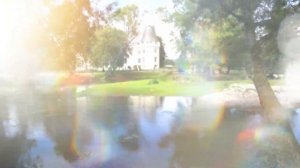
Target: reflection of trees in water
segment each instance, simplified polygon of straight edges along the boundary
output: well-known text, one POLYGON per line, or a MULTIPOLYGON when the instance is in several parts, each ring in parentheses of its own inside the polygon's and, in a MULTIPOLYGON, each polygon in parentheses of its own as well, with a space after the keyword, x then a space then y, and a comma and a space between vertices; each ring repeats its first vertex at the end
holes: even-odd
POLYGON ((111 137, 121 144, 126 150, 137 150, 139 146, 138 135, 138 131, 134 117, 128 108, 128 98, 122 97, 88 98, 87 109, 80 109, 88 112, 86 113, 79 112, 77 106, 78 106, 76 98, 75 98, 70 95, 59 102, 61 103, 55 107, 56 103, 51 102, 52 97, 56 99, 57 96, 53 96, 48 99, 50 101, 44 101, 43 106, 49 110, 44 113, 47 114, 51 114, 45 116, 43 121, 48 135, 55 142, 55 150, 58 155, 62 155, 67 161, 72 162, 82 158, 80 157, 86 157, 84 151, 84 146, 88 146, 92 141, 93 136, 97 136, 92 133, 93 128, 90 126, 99 126, 111 133, 111 137), (81 114, 89 118, 85 119, 81 114), (85 124, 86 121, 93 122, 85 124))
POLYGON ((128 97, 93 97, 95 98, 91 98, 89 104, 89 108, 90 114, 95 121, 99 122, 104 126, 108 128, 111 128, 117 126, 115 125, 120 125, 129 124, 132 119, 130 115, 129 109, 128 106, 128 97))
POLYGON ((44 124, 46 128, 47 133, 55 143, 55 150, 58 155, 63 155, 64 159, 70 162, 76 161, 79 157, 79 154, 76 148, 76 141, 77 136, 76 136, 78 129, 78 113, 76 107, 76 98, 75 93, 74 95, 71 90, 63 94, 57 95, 53 95, 49 96, 47 100, 45 100, 43 105, 47 110, 45 113, 50 115, 44 118, 44 124))
POLYGON ((0 163, 1 167, 10 168, 34 167, 40 166, 38 167, 42 168, 42 161, 40 157, 38 156, 33 158, 30 153, 30 149, 35 145, 35 141, 33 140, 28 140, 24 134, 25 133, 23 133, 11 138, 1 137, 1 141, 0 156, 1 160, 0 163))
POLYGON ((195 167, 204 166, 203 161, 202 163, 203 156, 205 152, 201 147, 202 145, 198 135, 198 132, 190 130, 188 131, 186 130, 177 134, 173 137, 169 136, 162 140, 161 145, 163 146, 167 144, 165 143, 171 143, 167 141, 172 141, 173 144, 174 142, 175 148, 174 154, 172 157, 170 162, 170 166, 171 168, 182 167, 195 167))
POLYGON ((75 161, 79 158, 79 154, 77 152, 72 146, 72 135, 74 127, 73 129, 72 123, 74 119, 74 116, 63 116, 59 117, 50 117, 48 118, 44 121, 47 133, 55 143, 55 150, 57 154, 57 155, 61 155, 66 159, 64 160, 71 161, 69 162, 75 161))
POLYGON ((0 108, 0 150, 0 156, 1 160, 0 163, 1 167, 9 168, 38 167, 43 167, 42 161, 40 156, 34 157, 30 154, 30 150, 35 146, 35 140, 28 139, 26 134, 28 129, 28 125, 27 124, 29 120, 28 119, 26 114, 28 113, 28 101, 21 97, 8 97, 4 99, 1 99, 0 108), (10 112, 14 112, 17 117, 18 123, 12 123, 8 117, 10 112), (18 127, 19 129, 17 133, 9 136, 7 132, 14 127, 18 127), (15 111, 10 111, 9 107, 13 107, 15 111), (4 122, 9 123, 5 126, 9 128, 4 128, 4 122))
POLYGON ((167 145, 174 144, 174 153, 170 162, 170 167, 182 168, 189 167, 214 167, 231 168, 244 166, 245 167, 297 167, 299 164, 299 158, 295 146, 292 145, 290 134, 280 128, 276 128, 274 133, 274 128, 269 125, 259 125, 259 130, 268 129, 267 133, 263 133, 263 139, 258 140, 255 133, 255 135, 247 130, 255 131, 257 126, 258 125, 253 125, 250 116, 242 114, 238 114, 229 109, 225 109, 223 119, 217 129, 211 130, 200 130, 198 126, 189 127, 188 124, 183 124, 183 128, 178 132, 174 132, 163 139, 160 143, 161 147, 166 147, 167 145), (242 134, 244 139, 243 141, 239 140, 242 134), (273 128, 273 132, 269 129, 273 128))
POLYGON ((170 167, 182 168, 189 167, 216 167, 231 168, 237 166, 236 158, 239 158, 240 154, 239 146, 236 143, 236 138, 238 134, 242 129, 243 119, 237 120, 234 118, 230 117, 230 113, 225 112, 225 116, 223 120, 217 130, 201 130, 200 126, 195 126, 189 127, 189 123, 183 123, 182 129, 178 130, 173 129, 172 133, 161 140, 160 145, 161 147, 165 147, 171 144, 174 144, 174 153, 171 159, 170 163, 170 167))
POLYGON ((130 96, 129 98, 130 106, 130 110, 138 116, 139 115, 142 113, 149 121, 154 122, 155 122, 156 114, 158 107, 160 107, 163 103, 164 99, 163 97, 149 96, 130 96))
POLYGON ((29 152, 29 151, 23 155, 19 158, 17 167, 15 168, 42 168, 43 166, 43 161, 41 157, 40 156, 32 157, 30 153, 29 152))
POLYGON ((130 110, 129 105, 129 97, 94 97, 88 100, 90 100, 89 108, 90 106, 89 112, 93 122, 98 123, 98 125, 104 129, 108 129, 112 137, 116 139, 125 149, 130 150, 137 150, 139 147, 139 133, 134 113, 130 110))
MULTIPOLYGON (((13 101, 16 109, 16 113, 19 117, 19 123, 23 125, 21 127, 24 138, 20 137, 20 143, 25 143, 27 141, 26 136, 27 127, 35 122, 36 118, 39 123, 41 118, 45 126, 47 132, 50 138, 54 141, 55 145, 55 151, 69 161, 75 161, 78 157, 77 153, 73 150, 72 146, 72 139, 74 127, 74 123, 76 122, 76 98, 74 90, 70 89, 63 92, 44 94, 35 93, 35 94, 30 93, 26 94, 27 92, 23 94, 19 95, 13 95, 10 101, 13 101)), ((23 162, 27 165, 31 165, 36 162, 40 162, 41 158, 39 157, 35 158, 31 158, 29 154, 22 156, 19 160, 23 162)), ((10 103, 7 101, 6 105, 10 103)), ((19 143, 19 142, 14 142, 15 144, 19 143)), ((32 146, 30 144, 30 149, 32 146)))
MULTIPOLYGON (((134 117, 129 111, 128 106, 128 98, 124 97, 88 98, 87 110, 89 119, 85 120, 81 117, 82 112, 78 111, 76 103, 78 100, 72 98, 68 100, 64 100, 65 104, 61 104, 58 108, 51 108, 51 112, 47 112, 45 113, 56 114, 60 115, 49 115, 45 118, 44 123, 48 134, 55 143, 55 150, 58 155, 62 155, 68 162, 73 162, 84 157, 81 148, 90 143, 93 136, 92 132, 91 123, 86 124, 82 123, 86 121, 93 122, 92 125, 99 126, 111 133, 110 136, 120 143, 126 150, 137 150, 139 146, 138 136, 138 132, 134 117)), ((52 107, 51 102, 43 104, 45 106, 52 107)))
MULTIPOLYGON (((41 163, 42 158, 38 157, 32 157, 28 151, 33 147, 34 143, 26 139, 27 124, 34 125, 35 119, 41 119, 45 127, 45 130, 55 145, 54 149, 57 155, 61 155, 66 161, 73 162, 86 156, 84 152, 84 146, 90 145, 93 137, 91 125, 85 124, 85 120, 82 121, 81 114, 86 115, 79 111, 78 112, 76 95, 71 91, 66 93, 43 95, 36 95, 30 99, 27 100, 19 97, 14 98, 13 102, 17 102, 16 107, 17 112, 22 117, 19 117, 22 130, 19 131, 23 134, 19 134, 12 139, 2 138, 0 143, 7 144, 7 148, 1 146, 1 155, 5 158, 4 156, 11 155, 4 165, 9 165, 16 163, 13 167, 25 165, 29 165, 29 167, 34 167, 36 163, 41 163), (34 106, 28 101, 34 101, 36 105, 34 106), (36 114, 37 118, 32 116, 32 114, 36 114), (19 159, 19 165, 16 164, 19 159), (16 146, 16 149, 11 146, 16 146), (8 151, 12 149, 14 151, 8 151)), ((122 97, 115 97, 113 98, 104 98, 99 101, 96 99, 91 99, 91 104, 87 103, 91 108, 85 111, 90 111, 91 119, 93 120, 87 120, 101 125, 110 132, 112 137, 123 146, 126 150, 137 150, 139 146, 138 128, 137 128, 133 113, 129 112, 128 105, 128 98, 122 97)), ((1 107, 3 117, 0 120, 7 119, 7 101, 6 103, 2 103, 3 107, 1 107)), ((5 137, 5 131, 1 123, 1 129, 0 133, 1 137, 5 137)))

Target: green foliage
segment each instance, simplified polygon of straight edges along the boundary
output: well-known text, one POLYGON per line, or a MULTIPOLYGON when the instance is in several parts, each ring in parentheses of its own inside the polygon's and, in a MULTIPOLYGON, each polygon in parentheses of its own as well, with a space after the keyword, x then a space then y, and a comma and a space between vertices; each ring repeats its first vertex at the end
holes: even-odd
POLYGON ((236 21, 236 19, 230 16, 219 18, 213 11, 214 9, 218 9, 216 1, 209 1, 211 2, 200 0, 186 0, 184 1, 175 1, 176 11, 168 16, 170 16, 169 20, 173 21, 180 30, 181 36, 177 43, 179 51, 186 53, 191 55, 190 63, 201 69, 206 66, 215 67, 219 64, 237 68, 244 65, 246 48, 245 45, 245 38, 242 32, 242 24, 236 21), (191 41, 188 43, 185 41, 191 41), (201 6, 201 11, 199 10, 201 6))
MULTIPOLYGON (((131 51, 130 49, 130 45, 133 40, 138 34, 137 30, 140 23, 138 16, 139 12, 138 7, 134 5, 130 5, 114 10, 107 10, 105 17, 105 24, 100 27, 96 30, 92 39, 90 43, 90 60, 93 65, 97 67, 102 66, 110 67, 110 70, 114 70, 118 67, 122 67, 125 62, 128 55, 131 51)), ((106 74, 110 76, 112 75, 110 72, 106 74)))
POLYGON ((175 66, 175 61, 170 59, 165 59, 165 60, 164 64, 167 65, 175 66))
POLYGON ((90 4, 89 0, 77 0, 75 1, 64 1, 58 5, 54 5, 49 7, 49 13, 48 17, 45 21, 46 29, 45 29, 47 36, 45 39, 49 41, 46 42, 48 56, 45 60, 51 68, 57 69, 68 70, 74 71, 76 62, 76 56, 80 55, 81 56, 87 58, 88 47, 87 45, 92 35, 92 29, 89 24, 88 19, 88 15, 91 11, 90 4))
POLYGON ((139 13, 139 10, 137 6, 135 5, 129 5, 122 8, 120 8, 113 13, 111 17, 111 20, 114 22, 121 23, 121 27, 122 25, 124 30, 128 35, 128 42, 130 43, 138 34, 138 28, 140 24, 140 21, 138 17, 139 13))
POLYGON ((160 69, 162 67, 164 67, 165 63, 166 56, 165 47, 164 43, 163 42, 161 37, 158 37, 158 40, 160 44, 159 53, 159 57, 160 61, 159 59, 160 65, 159 64, 160 69))
POLYGON ((243 28, 241 24, 234 19, 233 17, 229 16, 222 20, 222 22, 217 22, 213 27, 212 39, 213 43, 213 48, 215 48, 218 53, 223 60, 221 60, 220 64, 226 65, 232 68, 236 68, 240 69, 242 67, 246 64, 248 57, 247 59, 249 49, 246 43, 246 38, 243 32, 243 28))
POLYGON ((275 65, 280 59, 281 54, 279 52, 276 41, 277 34, 280 23, 287 15, 296 11, 300 7, 297 4, 298 0, 250 0, 252 1, 244 0, 182 0, 184 1, 173 0, 175 7, 175 11, 169 15, 169 21, 173 21, 180 30, 181 36, 178 43, 178 47, 180 51, 191 52, 193 57, 192 62, 209 62, 214 63, 214 61, 207 61, 210 59, 221 59, 226 56, 226 64, 232 67, 241 67, 248 63, 248 56, 252 47, 255 43, 262 43, 256 46, 260 51, 260 55, 266 64, 272 69, 276 69, 275 65), (188 44, 185 43, 186 38, 192 39, 192 42, 188 44), (201 31, 199 36, 199 26, 201 31), (212 57, 212 55, 220 57, 212 57))
MULTIPOLYGON (((258 93, 259 100, 265 114, 268 114, 269 119, 276 122, 280 122, 284 117, 277 118, 274 116, 279 116, 281 111, 281 106, 267 79, 265 69, 266 62, 269 63, 267 55, 274 59, 274 51, 278 50, 274 39, 276 39, 278 30, 278 25, 287 14, 292 13, 299 7, 299 0, 223 0, 184 0, 184 2, 194 2, 198 9, 194 11, 195 7, 191 8, 193 14, 183 20, 190 19, 196 23, 195 25, 200 24, 206 25, 210 28, 214 26, 214 24, 227 23, 227 18, 232 17, 236 22, 240 24, 243 31, 237 32, 237 35, 241 35, 241 37, 245 37, 245 43, 246 49, 244 52, 246 56, 248 52, 252 62, 251 68, 248 72, 252 74, 252 78, 258 93), (273 12, 278 10, 282 12, 273 12), (289 9, 293 9, 291 13, 289 9)), ((184 33, 181 33, 182 36, 189 37, 191 29, 185 30, 188 27, 184 27, 184 33)), ((225 36, 232 40, 234 36, 225 36)), ((181 9, 189 11, 189 8, 186 9, 181 7, 181 9)), ((183 7, 188 7, 187 4, 183 7)), ((229 45, 224 48, 230 47, 229 45)), ((179 1, 175 0, 173 1, 177 2, 179 1)), ((181 2, 180 4, 186 4, 181 2)))
POLYGON ((95 36, 91 43, 91 60, 93 65, 96 66, 109 66, 113 70, 118 67, 123 65, 128 55, 127 51, 128 49, 127 37, 126 33, 122 31, 115 28, 109 27, 103 27, 103 28, 96 30, 95 35, 93 36, 95 36))
POLYGON ((188 52, 189 52, 191 56, 189 60, 189 64, 191 64, 197 66, 198 69, 204 68, 206 66, 210 66, 215 64, 216 54, 213 49, 211 43, 210 36, 211 32, 200 28, 198 30, 193 32, 192 37, 193 35, 193 41, 188 47, 188 52))

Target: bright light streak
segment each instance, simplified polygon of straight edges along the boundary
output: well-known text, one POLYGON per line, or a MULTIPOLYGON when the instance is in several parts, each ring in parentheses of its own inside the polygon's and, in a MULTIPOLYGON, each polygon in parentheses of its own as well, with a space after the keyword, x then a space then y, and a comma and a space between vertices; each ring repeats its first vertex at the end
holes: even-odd
POLYGON ((288 90, 288 96, 289 96, 291 100, 296 101, 300 100, 299 90, 300 91, 299 85, 300 79, 299 75, 300 67, 300 51, 299 46, 300 42, 300 38, 298 34, 300 29, 300 23, 299 18, 300 20, 300 16, 299 14, 295 14, 286 18, 281 24, 279 31, 277 41, 278 39, 278 44, 281 51, 287 59, 288 67, 287 65, 285 81, 286 83, 286 87, 288 90))

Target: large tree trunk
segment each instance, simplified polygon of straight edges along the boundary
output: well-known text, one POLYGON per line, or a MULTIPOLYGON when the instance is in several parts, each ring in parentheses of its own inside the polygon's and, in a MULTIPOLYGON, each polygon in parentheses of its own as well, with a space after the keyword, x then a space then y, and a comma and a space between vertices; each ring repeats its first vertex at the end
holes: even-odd
POLYGON ((251 49, 252 71, 253 75, 252 79, 258 94, 260 104, 263 110, 263 113, 270 121, 275 122, 280 122, 285 120, 286 118, 284 114, 285 114, 280 103, 275 94, 266 76, 264 69, 262 60, 260 56, 261 52, 261 46, 257 40, 255 39, 255 35, 254 31, 248 29, 247 32, 247 36, 251 49))
POLYGON ((260 103, 263 109, 264 115, 266 115, 268 119, 272 120, 273 121, 280 121, 285 119, 283 110, 273 90, 272 89, 270 84, 267 78, 262 65, 262 61, 260 57, 256 53, 252 53, 251 56, 252 60, 253 72, 253 77, 252 79, 257 91, 260 103))

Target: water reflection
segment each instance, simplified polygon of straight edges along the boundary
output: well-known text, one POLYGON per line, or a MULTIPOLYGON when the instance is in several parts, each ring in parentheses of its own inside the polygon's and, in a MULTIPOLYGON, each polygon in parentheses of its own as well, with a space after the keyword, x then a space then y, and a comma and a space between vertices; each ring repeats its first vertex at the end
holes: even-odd
POLYGON ((255 143, 255 131, 263 122, 258 115, 245 115, 238 107, 227 107, 223 105, 219 107, 213 106, 197 98, 183 97, 140 97, 136 96, 124 97, 77 97, 75 91, 71 89, 61 93, 44 95, 32 92, 13 95, 0 99, 0 145, 0 163, 1 167, 84 167, 101 167, 106 168, 123 167, 159 167, 163 168, 174 167, 220 167, 225 168, 240 167, 247 159, 247 147, 255 143))
POLYGON ((296 140, 299 145, 300 145, 300 108, 297 108, 293 111, 292 116, 290 122, 291 128, 295 137, 296 140))
POLYGON ((1 167, 21 167, 28 166, 26 167, 42 166, 42 162, 40 157, 35 157, 29 154, 29 150, 35 146, 35 139, 28 139, 26 134, 27 126, 26 124, 22 124, 26 121, 25 118, 20 118, 18 113, 27 113, 26 108, 23 108, 18 105, 14 105, 13 101, 17 101, 22 104, 19 100, 12 97, 13 98, 1 98, 0 109, 0 151, 0 155, 1 161, 0 163, 1 167))

